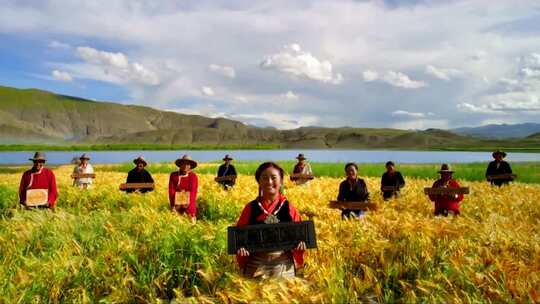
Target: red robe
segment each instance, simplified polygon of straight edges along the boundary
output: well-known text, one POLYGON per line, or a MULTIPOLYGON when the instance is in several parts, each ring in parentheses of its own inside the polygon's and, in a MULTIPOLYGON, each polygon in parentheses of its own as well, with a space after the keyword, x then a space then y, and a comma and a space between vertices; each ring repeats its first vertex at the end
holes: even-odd
POLYGON ((54 173, 48 168, 43 168, 39 171, 34 171, 34 169, 31 169, 23 173, 21 180, 19 189, 19 193, 20 203, 24 204, 26 200, 26 190, 31 189, 44 189, 48 190, 48 208, 54 208, 58 194, 57 191, 56 181, 54 173))
POLYGON ((198 187, 198 180, 197 176, 194 172, 190 171, 186 176, 180 176, 178 171, 170 173, 170 175, 168 193, 169 191, 169 200, 171 208, 175 208, 174 207, 175 192, 182 190, 190 192, 189 203, 187 208, 181 207, 177 207, 179 212, 186 212, 192 217, 196 217, 196 199, 198 187))
MULTIPOLYGON (((459 204, 464 198, 464 194, 458 194, 456 198, 451 198, 446 195, 428 195, 431 201, 435 202, 435 215, 440 211, 445 209, 449 211, 453 211, 454 213, 459 214, 459 204)), ((448 183, 448 187, 453 188, 459 188, 460 186, 458 182, 452 179, 450 179, 448 183)), ((440 178, 439 180, 435 181, 432 187, 435 188, 442 187, 443 182, 440 178)))
MULTIPOLYGON (((244 208, 238 221, 236 226, 242 226, 249 225, 249 221, 251 213, 251 203, 248 203, 244 208)), ((263 201, 262 204, 270 215, 278 205, 286 200, 286 197, 280 194, 271 204, 267 201, 263 201)), ((304 250, 292 250, 294 262, 297 268, 301 268, 304 263, 304 250)), ((292 222, 301 222, 301 217, 297 210, 292 206, 289 201, 289 213, 292 219, 292 222)), ((242 270, 248 262, 249 256, 245 257, 243 256, 237 255, 237 262, 242 270)), ((263 212, 260 216, 256 217, 257 221, 264 221, 268 215, 263 212)))

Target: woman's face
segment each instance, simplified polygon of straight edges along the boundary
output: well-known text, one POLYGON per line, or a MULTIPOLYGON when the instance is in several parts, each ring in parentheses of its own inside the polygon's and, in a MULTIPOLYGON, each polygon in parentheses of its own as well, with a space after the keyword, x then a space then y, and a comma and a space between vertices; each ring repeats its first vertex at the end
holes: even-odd
POLYGON ((394 166, 392 165, 387 165, 386 168, 387 172, 392 173, 390 172, 394 172, 394 166))
POLYGON ((274 195, 278 193, 282 183, 281 177, 279 172, 276 168, 270 167, 262 172, 259 178, 258 182, 260 187, 264 194, 270 195, 274 195))
POLYGON ((356 179, 357 175, 357 170, 354 166, 350 165, 352 166, 348 166, 345 171, 348 179, 356 179))
POLYGON ((180 163, 180 171, 185 172, 189 171, 191 168, 191 167, 190 163, 184 161, 180 163))
POLYGON ((83 166, 88 164, 88 159, 81 159, 81 165, 83 165, 83 166))
POLYGON ((45 162, 41 161, 34 161, 33 165, 36 170, 41 170, 43 167, 45 162))

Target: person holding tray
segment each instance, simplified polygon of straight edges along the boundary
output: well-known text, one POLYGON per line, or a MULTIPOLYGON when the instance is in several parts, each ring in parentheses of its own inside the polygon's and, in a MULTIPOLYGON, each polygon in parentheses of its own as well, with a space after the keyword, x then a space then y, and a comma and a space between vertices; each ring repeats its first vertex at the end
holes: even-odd
POLYGON ((503 160, 506 156, 505 152, 498 150, 494 152, 493 151, 492 156, 495 159, 489 163, 486 172, 486 179, 493 185, 500 186, 510 184, 508 183, 514 179, 511 176, 512 170, 508 162, 503 160), (493 179, 489 178, 496 175, 508 175, 508 178, 503 178, 493 179))
MULTIPOLYGON (((129 172, 126 181, 127 184, 134 183, 155 183, 151 175, 145 168, 148 165, 143 156, 140 156, 133 160, 133 163, 137 166, 129 172)), ((153 191, 153 188, 144 188, 142 189, 128 189, 124 190, 128 193, 131 193, 136 191, 139 192, 144 193, 149 191, 153 191)))
MULTIPOLYGON (((236 177, 237 173, 234 166, 230 162, 234 159, 227 154, 223 159, 224 163, 218 169, 217 177, 223 177, 232 176, 236 177)), ((233 179, 231 180, 227 180, 219 181, 219 183, 223 186, 225 190, 229 190, 231 188, 235 185, 235 180, 233 179)))
MULTIPOLYGON (((237 223, 237 226, 264 224, 271 224, 283 222, 300 222, 301 218, 298 212, 282 193, 283 185, 284 171, 278 164, 271 162, 265 162, 259 166, 255 173, 255 177, 259 186, 259 193, 257 198, 249 203, 245 206, 237 223)), ((252 278, 285 277, 293 277, 303 266, 303 256, 307 245, 303 242, 299 242, 298 246, 294 249, 290 251, 283 251, 250 253, 243 247, 237 250, 237 258, 242 274, 247 277, 252 278)))
POLYGON ((191 170, 197 167, 197 163, 187 154, 176 160, 175 163, 179 170, 170 174, 168 191, 169 195, 169 201, 171 210, 182 214, 187 213, 190 217, 193 224, 196 224, 196 212, 197 214, 196 200, 198 188, 198 176, 191 170))
MULTIPOLYGON (((464 195, 455 193, 453 194, 430 194, 429 199, 435 203, 434 215, 438 216, 459 215, 460 202, 464 199, 464 195)), ((441 168, 438 172, 441 178, 434 182, 432 188, 460 188, 460 184, 455 180, 453 178, 453 171, 448 164, 442 164, 441 168)))
MULTIPOLYGON (((337 201, 364 202, 369 201, 369 193, 366 184, 364 180, 358 177, 358 167, 356 163, 347 163, 345 166, 346 179, 339 185, 339 191, 337 201)), ((366 213, 362 210, 342 209, 342 218, 349 218, 352 216, 358 218, 362 217, 366 213)))
MULTIPOLYGON (((85 153, 84 153, 79 157, 80 163, 74 168, 73 173, 76 174, 93 174, 94 172, 92 165, 89 163, 90 157, 85 153)), ((93 179, 89 177, 86 177, 82 178, 74 178, 73 183, 73 185, 82 189, 86 189, 90 188, 93 182, 93 179)))
POLYGON ((398 197, 400 189, 405 186, 405 182, 401 173, 395 170, 395 165, 392 161, 388 161, 385 165, 387 171, 382 175, 381 182, 381 191, 383 195, 383 200, 388 200, 393 197, 398 197))
MULTIPOLYGON (((312 171, 310 164, 305 160, 307 160, 303 153, 301 153, 295 158, 299 161, 295 165, 293 169, 293 174, 298 174, 310 176, 313 174, 312 171)), ((306 178, 296 177, 291 177, 291 180, 295 182, 296 185, 302 185, 308 183, 310 179, 306 178)))
POLYGON ((53 209, 55 207, 58 194, 55 176, 52 170, 44 167, 46 160, 45 154, 41 152, 36 152, 33 158, 28 159, 33 162, 33 167, 29 170, 23 173, 20 183, 19 192, 19 196, 20 204, 28 208, 33 207, 53 209))

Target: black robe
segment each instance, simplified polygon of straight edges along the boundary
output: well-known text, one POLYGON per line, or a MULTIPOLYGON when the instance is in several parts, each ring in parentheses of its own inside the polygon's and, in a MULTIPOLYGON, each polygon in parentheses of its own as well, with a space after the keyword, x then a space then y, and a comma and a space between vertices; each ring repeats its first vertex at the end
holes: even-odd
MULTIPOLYGON (((498 168, 497 167, 497 161, 491 161, 488 166, 486 170, 486 178, 490 175, 508 174, 512 174, 512 171, 510 166, 508 162, 504 161, 501 161, 498 168)), ((509 182, 513 180, 513 178, 507 178, 509 179, 504 179, 492 180, 490 181, 492 185, 495 185, 500 186, 504 184, 508 184, 509 182)))
MULTIPOLYGON (((342 201, 363 202, 369 200, 369 193, 366 184, 363 179, 357 179, 357 180, 352 187, 347 179, 340 183, 339 190, 337 201, 342 201)), ((342 217, 349 217, 352 212, 358 215, 362 214, 361 210, 344 209, 342 212, 342 217)))
MULTIPOLYGON (((219 168, 218 170, 217 177, 230 176, 235 176, 238 174, 237 173, 234 166, 229 164, 228 169, 225 164, 222 164, 219 168)), ((218 182, 226 188, 231 187, 235 185, 235 181, 231 180, 227 181, 224 181, 218 182)))
MULTIPOLYGON (((393 175, 392 176, 387 172, 386 172, 382 175, 381 182, 381 188, 386 186, 397 187, 400 189, 404 187, 405 183, 404 179, 402 175, 399 171, 395 171, 393 175)), ((395 191, 383 191, 383 197, 384 199, 388 199, 392 197, 393 196, 398 196, 399 194, 399 190, 395 191)))
MULTIPOLYGON (((149 172, 144 169, 140 171, 137 170, 137 168, 133 168, 135 169, 130 170, 127 178, 126 183, 154 183, 154 181, 152 177, 149 172)), ((139 189, 139 193, 140 192, 144 193, 149 191, 153 191, 154 190, 150 188, 146 188, 144 189, 139 189)), ((130 193, 135 191, 137 189, 126 189, 126 192, 130 193)))

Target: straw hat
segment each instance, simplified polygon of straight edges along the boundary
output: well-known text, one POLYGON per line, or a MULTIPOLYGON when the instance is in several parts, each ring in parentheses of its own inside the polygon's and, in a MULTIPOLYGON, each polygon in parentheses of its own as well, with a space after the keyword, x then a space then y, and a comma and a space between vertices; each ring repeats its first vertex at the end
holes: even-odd
POLYGON ((83 153, 79 158, 80 160, 87 159, 85 160, 90 160, 90 158, 88 154, 87 153, 83 153))
POLYGON ((41 161, 45 162, 47 160, 45 154, 42 152, 35 152, 34 157, 29 159, 29 160, 34 161, 41 161))
POLYGON ((175 162, 176 166, 180 167, 181 163, 183 162, 187 162, 191 165, 191 169, 193 169, 197 167, 197 162, 194 161, 190 156, 186 154, 187 155, 183 155, 180 159, 179 157, 175 162))
POLYGON ((504 159, 506 157, 506 153, 500 150, 497 150, 492 153, 492 157, 495 158, 497 154, 501 155, 504 159))
POLYGON ((223 157, 223 161, 228 160, 233 160, 233 158, 228 155, 230 154, 226 154, 224 158, 223 157))
POLYGON ((451 169, 450 165, 446 164, 442 164, 441 167, 441 169, 437 172, 440 173, 453 173, 455 172, 451 169))
POLYGON ((306 159, 304 155, 305 154, 300 153, 296 158, 296 159, 301 160, 306 160, 306 159))
POLYGON ((133 163, 137 164, 140 163, 138 162, 143 163, 144 166, 147 166, 147 163, 142 155, 140 156, 138 156, 135 160, 134 158, 133 163))

